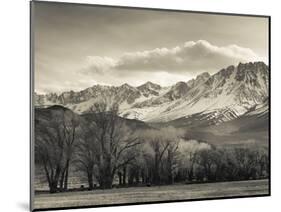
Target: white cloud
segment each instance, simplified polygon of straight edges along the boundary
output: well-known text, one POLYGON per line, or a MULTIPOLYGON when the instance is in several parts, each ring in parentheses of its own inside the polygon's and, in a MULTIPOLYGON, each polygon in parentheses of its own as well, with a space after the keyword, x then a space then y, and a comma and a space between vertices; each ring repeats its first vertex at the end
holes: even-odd
POLYGON ((95 72, 102 73, 105 71, 113 68, 116 67, 117 63, 117 61, 112 58, 108 57, 92 56, 88 56, 86 59, 86 64, 85 69, 86 71, 89 66, 90 68, 90 70, 95 72))
POLYGON ((264 59, 260 57, 254 52, 251 49, 238 46, 234 44, 220 47, 203 40, 197 41, 189 41, 180 46, 178 46, 171 48, 158 48, 151 50, 137 52, 125 53, 118 58, 114 58, 94 56, 89 56, 87 59, 88 66, 84 69, 84 73, 91 74, 91 73, 100 74, 105 74, 109 71, 111 74, 113 69, 116 75, 118 73, 122 74, 122 72, 127 74, 134 73, 139 71, 144 72, 158 72, 162 71, 170 73, 186 73, 195 74, 204 71, 208 71, 213 72, 230 65, 235 65, 240 62, 259 61, 264 59))

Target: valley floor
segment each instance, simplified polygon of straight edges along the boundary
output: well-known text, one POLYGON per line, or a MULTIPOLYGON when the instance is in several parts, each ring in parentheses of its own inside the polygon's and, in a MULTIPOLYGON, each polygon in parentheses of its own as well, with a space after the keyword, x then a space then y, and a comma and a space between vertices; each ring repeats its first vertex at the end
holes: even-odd
POLYGON ((35 196, 34 209, 53 208, 68 207, 91 206, 132 203, 139 203, 161 201, 186 200, 192 200, 206 198, 231 197, 258 195, 267 195, 269 191, 269 180, 253 180, 251 181, 245 181, 223 182, 215 183, 193 184, 160 186, 146 187, 136 187, 122 188, 107 190, 82 191, 51 194, 36 194, 35 196))

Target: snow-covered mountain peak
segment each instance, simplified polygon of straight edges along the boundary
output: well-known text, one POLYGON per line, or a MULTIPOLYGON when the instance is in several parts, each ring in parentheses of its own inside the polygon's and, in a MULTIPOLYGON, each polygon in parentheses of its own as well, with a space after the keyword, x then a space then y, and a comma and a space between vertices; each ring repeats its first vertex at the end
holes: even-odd
POLYGON ((83 113, 88 111, 96 101, 103 99, 117 102, 120 107, 120 115, 127 118, 153 122, 165 122, 188 116, 195 114, 209 114, 208 117, 212 117, 219 116, 221 121, 224 121, 241 116, 254 108, 260 108, 256 105, 265 104, 264 100, 268 98, 269 93, 268 88, 268 68, 266 64, 262 62, 255 62, 253 63, 241 63, 236 66, 232 65, 222 69, 216 73, 212 75, 206 72, 202 73, 193 79, 187 82, 183 79, 172 86, 164 87, 149 81, 139 86, 135 87, 125 83, 120 86, 108 86, 96 85, 78 92, 70 91, 59 94, 35 95, 35 105, 38 106, 62 105, 78 113, 83 113))
POLYGON ((163 96, 166 97, 173 101, 173 100, 181 98, 186 95, 189 89, 188 85, 186 85, 188 84, 182 81, 179 81, 181 82, 177 82, 173 87, 172 85, 171 89, 163 96))
POLYGON ((196 77, 197 82, 198 80, 201 81, 202 81, 207 79, 211 76, 208 72, 204 72, 200 74, 196 77))
POLYGON ((149 81, 145 83, 137 87, 137 88, 142 89, 147 89, 156 90, 160 90, 161 88, 161 86, 157 84, 153 83, 149 81))
POLYGON ((135 88, 127 83, 125 83, 121 85, 120 88, 127 89, 135 89, 135 88))
POLYGON ((207 72, 204 72, 200 74, 194 79, 192 79, 187 82, 187 84, 189 88, 193 88, 204 83, 209 79, 211 75, 207 72))

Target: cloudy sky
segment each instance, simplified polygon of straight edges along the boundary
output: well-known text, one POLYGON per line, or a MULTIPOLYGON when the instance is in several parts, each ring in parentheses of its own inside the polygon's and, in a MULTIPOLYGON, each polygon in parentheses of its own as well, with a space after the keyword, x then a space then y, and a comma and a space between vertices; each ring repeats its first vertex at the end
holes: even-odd
POLYGON ((222 68, 242 62, 255 61, 263 61, 267 63, 268 58, 268 22, 267 18, 212 15, 208 14, 186 13, 145 10, 137 10, 102 7, 88 7, 81 5, 45 3, 36 2, 34 11, 35 81, 35 89, 37 93, 60 92, 71 90, 78 91, 96 84, 113 85, 119 85, 126 83, 134 86, 150 81, 166 86, 179 81, 186 81, 205 71, 214 73, 222 68))

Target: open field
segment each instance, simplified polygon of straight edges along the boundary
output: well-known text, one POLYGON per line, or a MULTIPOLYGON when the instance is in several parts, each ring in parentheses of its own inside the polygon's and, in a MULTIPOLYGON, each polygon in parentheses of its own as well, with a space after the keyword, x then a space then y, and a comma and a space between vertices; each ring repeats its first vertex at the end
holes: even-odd
POLYGON ((35 209, 46 208, 52 208, 67 207, 107 205, 112 204, 137 203, 144 202, 163 201, 199 199, 204 198, 228 197, 257 195, 264 195, 268 194, 268 180, 255 180, 251 181, 246 181, 224 182, 215 183, 195 184, 187 184, 163 186, 145 187, 138 187, 122 188, 107 190, 81 191, 73 192, 50 194, 36 194, 34 207, 35 209))

